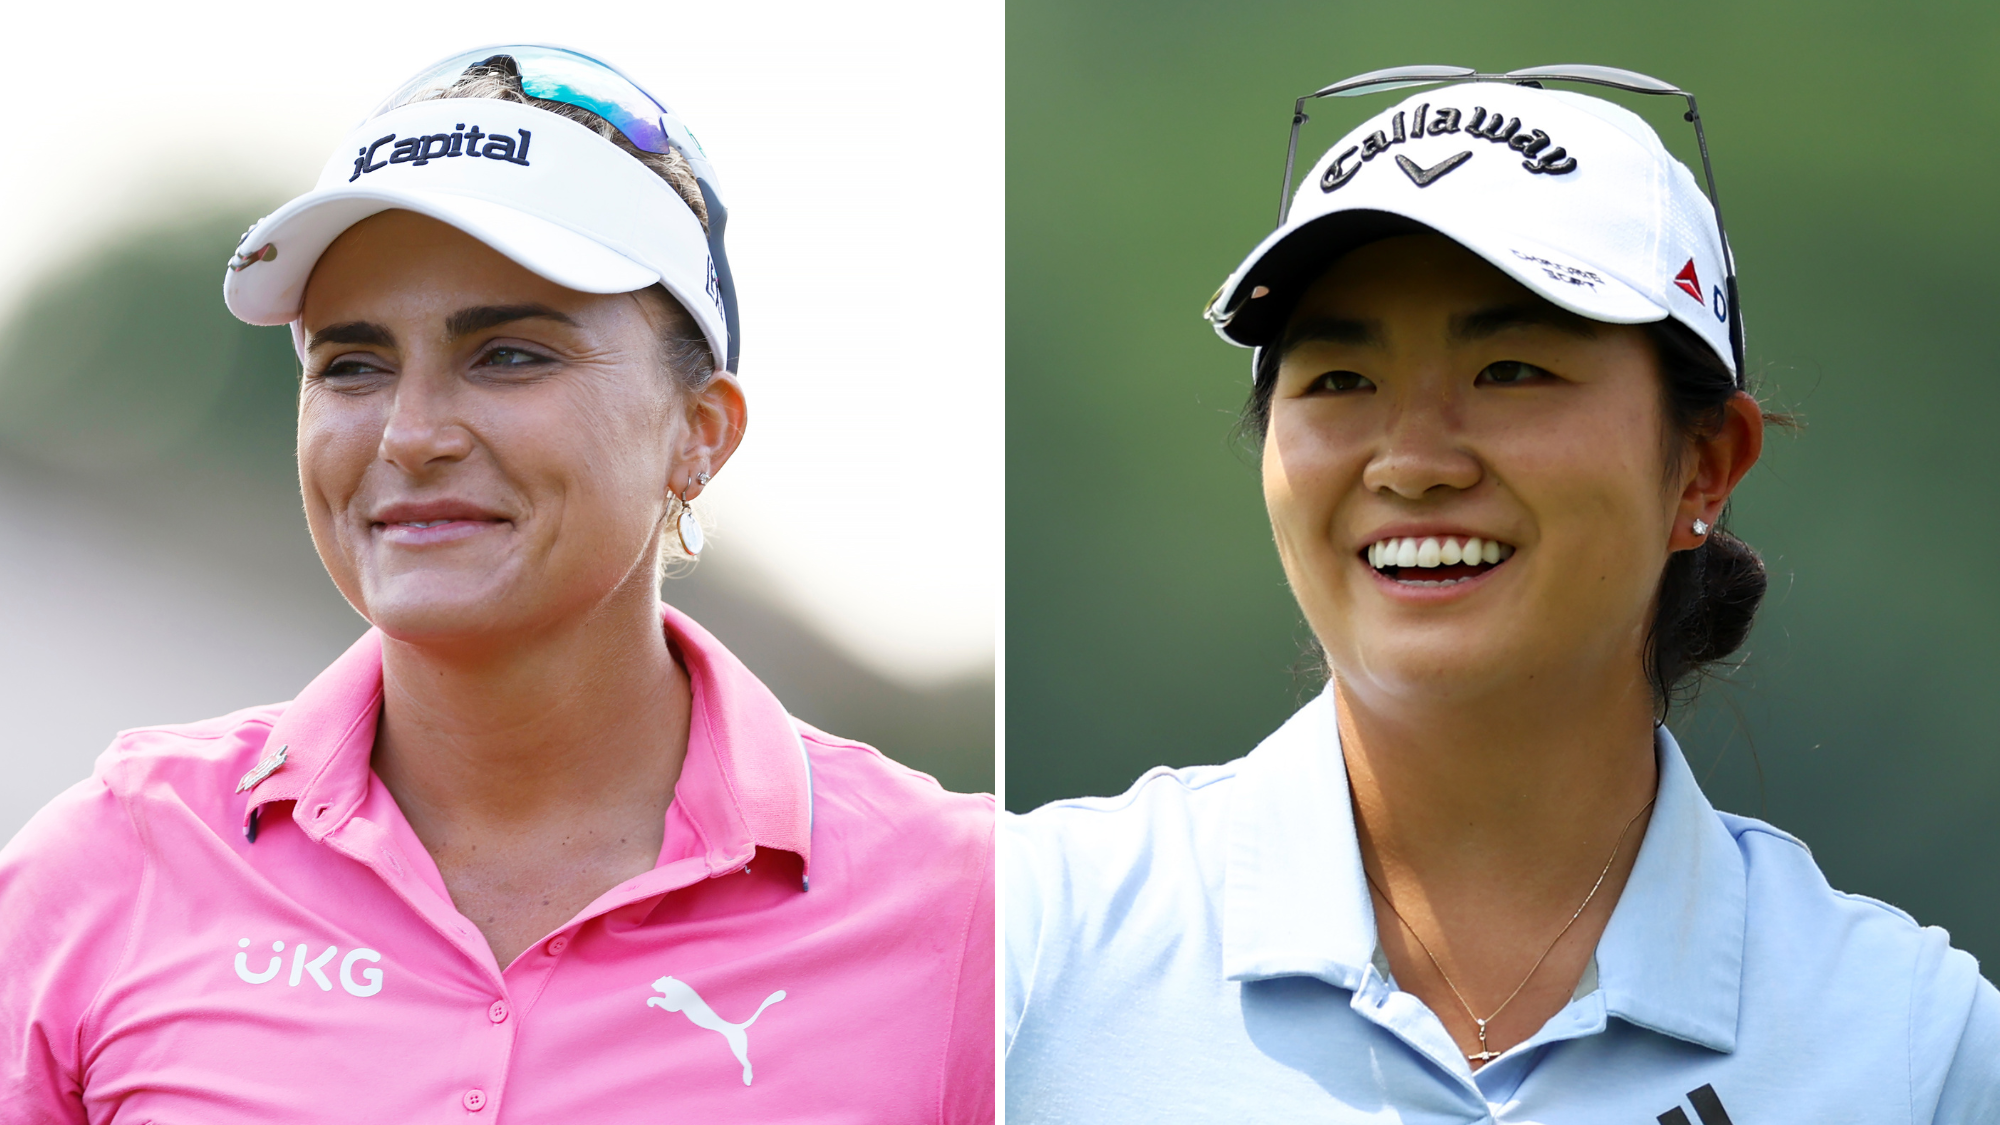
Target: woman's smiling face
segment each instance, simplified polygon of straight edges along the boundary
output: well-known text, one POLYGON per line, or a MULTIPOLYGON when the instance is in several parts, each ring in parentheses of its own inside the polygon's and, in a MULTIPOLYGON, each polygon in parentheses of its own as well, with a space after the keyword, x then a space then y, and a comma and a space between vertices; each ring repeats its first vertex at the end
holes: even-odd
POLYGON ((298 450, 303 497, 314 541, 337 586, 366 618, 400 640, 449 640, 577 618, 619 594, 650 599, 656 579, 654 545, 674 491, 698 471, 719 469, 741 432, 743 399, 726 373, 699 395, 681 390, 663 366, 660 342, 671 312, 644 294, 582 294, 539 277, 451 226, 404 211, 388 211, 350 227, 326 252, 310 277, 303 313, 308 352, 300 405, 298 450))
POLYGON ((1642 684, 1642 651, 1657 587, 1670 550, 1693 545, 1676 541, 1676 516, 1694 469, 1669 458, 1657 357, 1643 329, 1589 321, 1559 310, 1457 244, 1427 233, 1379 241, 1344 256, 1308 290, 1287 323, 1264 449, 1262 478, 1275 538, 1290 584, 1344 691, 1357 698, 1473 698, 1514 689, 1530 679, 1627 670, 1642 684))

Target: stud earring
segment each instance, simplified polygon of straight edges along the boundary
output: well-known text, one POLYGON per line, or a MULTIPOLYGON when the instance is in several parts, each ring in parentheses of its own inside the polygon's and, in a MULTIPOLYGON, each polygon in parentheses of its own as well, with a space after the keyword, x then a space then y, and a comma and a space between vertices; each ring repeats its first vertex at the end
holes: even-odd
MULTIPOLYGON (((676 523, 676 529, 683 550, 691 558, 699 556, 705 545, 705 535, 698 520, 693 512, 687 495, 688 489, 684 487, 679 496, 681 507, 676 523)), ((695 473, 694 484, 705 487, 713 475, 706 471, 695 473)))
POLYGON ((1705 521, 1697 517, 1692 522, 1692 531, 1698 536, 1706 536, 1711 529, 1711 525, 1705 521))

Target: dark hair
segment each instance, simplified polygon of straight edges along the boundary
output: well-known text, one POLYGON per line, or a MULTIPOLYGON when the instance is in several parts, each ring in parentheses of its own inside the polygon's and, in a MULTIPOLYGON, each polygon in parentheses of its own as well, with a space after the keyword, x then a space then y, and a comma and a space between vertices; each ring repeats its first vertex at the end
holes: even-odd
MULTIPOLYGON (((1660 712, 1693 698, 1702 675, 1714 664, 1736 652, 1746 640, 1769 583, 1765 566, 1756 551, 1726 529, 1726 506, 1700 547, 1670 554, 1659 584, 1644 665, 1660 712)), ((1727 405, 1739 390, 1733 373, 1706 342, 1690 328, 1671 318, 1645 326, 1658 358, 1666 417, 1669 464, 1677 468, 1687 437, 1705 441, 1721 430, 1727 405)))
MULTIPOLYGON (((472 67, 450 86, 433 91, 415 100, 474 98, 506 101, 536 107, 587 127, 608 140, 666 182, 692 210, 705 232, 708 228, 708 212, 695 173, 683 154, 677 151, 659 155, 639 148, 603 117, 581 107, 527 95, 511 58, 499 55, 500 62, 472 67)), ((646 289, 663 303, 668 319, 660 340, 664 363, 677 381, 689 391, 699 391, 708 384, 716 368, 713 352, 697 321, 661 283, 646 289)))
MULTIPOLYGON (((1727 507, 1700 547, 1671 554, 1662 573, 1644 656, 1644 668, 1662 718, 1671 706, 1692 700, 1703 674, 1743 646, 1769 583, 1763 561, 1751 547, 1725 529, 1727 507)), ((1728 404, 1739 389, 1728 366, 1696 331, 1671 318, 1643 326, 1658 358, 1665 418, 1664 453, 1670 469, 1676 469, 1687 439, 1704 440, 1720 431, 1728 404)), ((1254 365, 1253 387, 1238 422, 1238 435, 1261 444, 1267 432, 1282 345, 1259 348, 1254 365)), ((1790 419, 1767 414, 1765 420, 1782 424, 1790 419)))

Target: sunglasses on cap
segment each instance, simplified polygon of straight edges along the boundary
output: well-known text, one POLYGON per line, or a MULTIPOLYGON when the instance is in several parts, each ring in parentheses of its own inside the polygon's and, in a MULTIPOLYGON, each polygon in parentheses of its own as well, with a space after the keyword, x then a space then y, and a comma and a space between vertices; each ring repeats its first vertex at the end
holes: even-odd
POLYGON ((1739 381, 1744 371, 1744 337, 1733 254, 1726 237, 1708 148, 1694 95, 1660 79, 1620 68, 1584 64, 1531 67, 1502 73, 1483 73, 1467 67, 1413 65, 1374 70, 1336 82, 1296 99, 1292 117, 1277 225, 1282 228, 1289 214, 1300 126, 1310 120, 1304 109, 1307 101, 1327 97, 1353 97, 1427 85, 1472 82, 1502 82, 1539 87, 1546 80, 1603 86, 1639 94, 1677 96, 1686 101, 1684 119, 1693 125, 1699 149, 1707 192, 1722 245, 1729 318, 1729 337, 1739 381))
POLYGON ((546 45, 517 44, 492 46, 456 54, 424 69, 401 85, 369 115, 370 119, 420 100, 438 97, 466 78, 497 77, 517 83, 526 96, 585 109, 609 123, 638 149, 655 154, 681 153, 695 175, 707 212, 709 245, 725 315, 728 339, 727 369, 736 371, 740 352, 737 300, 723 242, 727 212, 720 198, 715 171, 691 130, 665 105, 612 65, 574 50, 546 45))

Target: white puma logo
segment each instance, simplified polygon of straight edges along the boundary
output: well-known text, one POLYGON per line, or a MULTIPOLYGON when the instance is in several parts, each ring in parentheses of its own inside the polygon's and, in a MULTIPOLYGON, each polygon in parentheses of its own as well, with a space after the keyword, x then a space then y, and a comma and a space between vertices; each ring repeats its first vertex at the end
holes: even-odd
POLYGON ((749 1019, 737 1024, 723 1020, 691 986, 671 976, 664 976, 654 981, 652 987, 662 995, 646 999, 646 1005, 683 1013, 689 1021, 698 1027, 713 1031, 724 1037, 735 1057, 743 1065, 743 1081, 746 1086, 752 1084, 752 1068, 748 1056, 747 1030, 768 1006, 785 998, 786 994, 782 989, 767 997, 749 1019))

